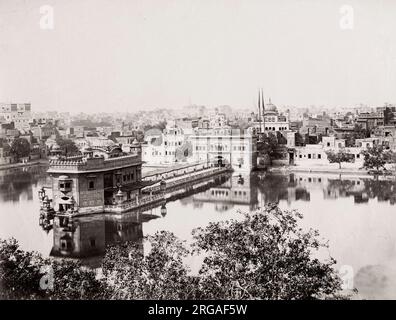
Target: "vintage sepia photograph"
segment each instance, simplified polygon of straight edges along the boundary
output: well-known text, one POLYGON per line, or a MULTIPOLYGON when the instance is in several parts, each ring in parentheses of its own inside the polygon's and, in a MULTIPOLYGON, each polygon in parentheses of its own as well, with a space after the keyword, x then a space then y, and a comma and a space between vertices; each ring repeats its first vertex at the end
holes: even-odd
POLYGON ((396 1, 381 0, 0 0, 0 300, 106 300, 151 301, 143 313, 177 318, 189 315, 247 315, 250 300, 396 300, 396 1), (170 305, 165 302, 202 301, 189 307, 170 305))

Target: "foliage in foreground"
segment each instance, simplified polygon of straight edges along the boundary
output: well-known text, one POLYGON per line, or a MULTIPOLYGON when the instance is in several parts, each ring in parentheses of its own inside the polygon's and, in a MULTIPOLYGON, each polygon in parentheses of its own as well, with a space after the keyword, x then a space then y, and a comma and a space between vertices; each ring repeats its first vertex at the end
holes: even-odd
POLYGON ((94 272, 83 267, 78 262, 62 260, 60 261, 45 259, 39 254, 35 252, 26 252, 20 249, 18 243, 14 238, 6 241, 0 240, 0 299, 96 299, 101 298, 105 289, 100 281, 96 280, 94 272))
POLYGON ((340 280, 332 267, 336 261, 332 259, 324 263, 312 257, 313 253, 325 245, 320 243, 317 239, 319 235, 315 230, 304 231, 298 227, 298 219, 303 218, 297 211, 283 211, 276 206, 267 206, 265 211, 252 214, 243 214, 244 219, 240 221, 233 220, 222 222, 210 223, 208 227, 194 230, 195 247, 207 255, 200 271, 201 295, 213 299, 307 299, 323 297, 336 292, 340 287, 340 280))
POLYGON ((94 271, 84 268, 77 262, 43 259, 39 254, 21 251, 16 240, 0 241, 0 298, 5 299, 308 299, 336 297, 340 288, 340 280, 337 273, 333 268, 335 262, 331 257, 328 261, 322 262, 313 257, 315 252, 325 245, 318 241, 318 232, 313 230, 303 231, 297 224, 302 217, 297 211, 283 211, 275 205, 269 205, 263 210, 251 213, 242 213, 242 219, 210 223, 206 228, 198 228, 193 231, 193 243, 191 249, 169 232, 162 231, 146 238, 149 249, 145 255, 141 244, 129 243, 109 247, 103 260, 102 275, 98 280, 94 271), (197 275, 192 275, 184 262, 185 258, 195 258, 198 253, 205 258, 197 275), (43 272, 43 267, 52 270, 50 274, 43 272))

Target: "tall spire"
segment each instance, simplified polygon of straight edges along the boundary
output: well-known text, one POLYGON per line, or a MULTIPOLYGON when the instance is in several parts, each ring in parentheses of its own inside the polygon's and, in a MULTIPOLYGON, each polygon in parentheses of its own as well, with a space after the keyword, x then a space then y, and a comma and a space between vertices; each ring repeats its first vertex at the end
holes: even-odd
POLYGON ((263 129, 263 133, 265 130, 265 119, 264 115, 265 111, 265 103, 263 93, 263 91, 261 91, 261 97, 262 109, 263 129))
POLYGON ((260 90, 259 88, 258 97, 258 121, 260 121, 261 108, 261 104, 260 97, 261 99, 260 94, 260 90))
POLYGON ((258 119, 259 127, 259 131, 262 132, 261 117, 261 104, 262 106, 261 97, 261 89, 259 89, 258 94, 258 119))

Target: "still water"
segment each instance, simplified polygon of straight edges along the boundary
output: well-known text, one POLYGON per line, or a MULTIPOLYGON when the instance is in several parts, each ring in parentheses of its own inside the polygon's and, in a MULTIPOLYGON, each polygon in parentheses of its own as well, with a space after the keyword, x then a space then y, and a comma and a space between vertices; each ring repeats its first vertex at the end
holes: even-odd
MULTIPOLYGON (((256 173, 240 177, 232 176, 210 189, 170 203, 166 205, 166 215, 162 217, 160 207, 143 213, 118 215, 99 215, 79 218, 74 221, 74 228, 70 230, 60 225, 55 225, 51 231, 44 231, 39 225, 39 205, 37 193, 40 186, 49 184, 47 180, 44 166, 0 171, 0 238, 4 239, 12 237, 16 238, 24 250, 35 250, 46 256, 61 256, 71 243, 75 257, 84 258, 84 262, 93 266, 98 265, 105 246, 111 243, 128 240, 140 241, 143 235, 152 234, 158 230, 166 230, 174 232, 177 236, 188 241, 191 240, 191 230, 199 226, 206 226, 209 222, 224 220, 238 217, 238 210, 249 211, 256 209, 268 202, 278 202, 283 209, 296 209, 305 215, 301 223, 302 227, 318 229, 322 238, 328 240, 329 248, 327 254, 337 259, 337 267, 344 278, 349 279, 349 283, 358 289, 360 298, 396 299, 396 181, 394 177, 382 181, 362 176, 330 174, 300 173, 256 173)), ((188 263, 193 271, 199 267, 198 258, 191 258, 188 263)))

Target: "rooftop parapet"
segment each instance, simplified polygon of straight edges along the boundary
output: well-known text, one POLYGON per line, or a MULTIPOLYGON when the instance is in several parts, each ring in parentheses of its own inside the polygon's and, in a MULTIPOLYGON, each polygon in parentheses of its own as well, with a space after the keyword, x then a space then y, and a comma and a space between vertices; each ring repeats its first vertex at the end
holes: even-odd
POLYGON ((142 164, 141 155, 137 154, 132 154, 134 155, 129 155, 111 158, 98 157, 88 158, 77 157, 62 159, 53 159, 49 161, 49 168, 48 173, 59 173, 66 172, 75 173, 107 171, 130 166, 142 164))
POLYGON ((254 135, 253 133, 246 129, 246 130, 235 128, 231 128, 227 127, 223 128, 224 127, 221 127, 217 128, 211 128, 205 129, 201 128, 195 131, 193 135, 194 136, 231 136, 235 137, 240 136, 250 136, 254 135))

